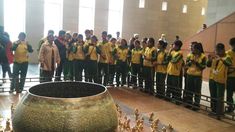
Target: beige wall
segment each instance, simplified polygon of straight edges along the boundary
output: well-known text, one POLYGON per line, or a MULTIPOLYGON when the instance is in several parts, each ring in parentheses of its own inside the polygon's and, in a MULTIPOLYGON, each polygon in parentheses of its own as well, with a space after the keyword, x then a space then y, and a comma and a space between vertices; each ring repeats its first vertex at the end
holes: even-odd
POLYGON ((229 15, 234 12, 235 12, 235 0, 208 0, 208 7, 206 15, 206 23, 209 25, 211 25, 215 23, 221 19, 229 15))
MULTIPOLYGON (((135 33, 139 33, 141 38, 144 37, 153 37, 158 39, 162 33, 165 33, 169 42, 171 42, 175 39, 175 35, 179 35, 182 40, 196 33, 204 22, 206 16, 201 16, 201 8, 207 6, 207 0, 199 0, 195 2, 191 0, 163 0, 168 2, 168 11, 161 11, 162 0, 146 0, 145 7, 140 9, 138 6, 139 4, 139 0, 124 0, 123 19, 123 34, 122 36, 128 40, 135 33), (182 11, 182 7, 184 3, 188 5, 188 13, 183 15, 182 11)), ((26 32, 28 35, 28 39, 33 46, 36 51, 31 55, 30 62, 36 63, 38 62, 36 48, 37 50, 38 41, 43 37, 44 21, 43 13, 44 9, 43 8, 44 0, 26 0, 26 32)), ((63 28, 72 32, 76 32, 78 29, 78 10, 79 4, 78 0, 64 0, 63 13, 63 28)), ((108 0, 96 0, 95 19, 95 26, 94 33, 100 38, 102 30, 108 30, 108 11, 109 5, 108 0)), ((0 17, 1 19, 1 12, 0 17)))
POLYGON ((3 10, 3 6, 4 4, 3 1, 5 0, 0 0, 0 26, 3 26, 4 24, 4 19, 3 16, 4 18, 3 12, 4 14, 3 10))

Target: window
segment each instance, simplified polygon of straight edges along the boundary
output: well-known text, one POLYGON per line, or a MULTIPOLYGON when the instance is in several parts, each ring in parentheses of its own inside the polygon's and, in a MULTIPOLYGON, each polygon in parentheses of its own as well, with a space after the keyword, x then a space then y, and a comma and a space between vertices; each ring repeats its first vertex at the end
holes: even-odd
POLYGON ((44 36, 48 36, 47 35, 48 30, 54 30, 55 34, 57 35, 60 29, 61 31, 62 29, 63 13, 63 0, 45 0, 44 7, 44 36))
POLYGON ((124 1, 122 0, 109 0, 109 8, 108 23, 108 33, 111 34, 113 35, 111 36, 116 36, 116 32, 119 31, 120 33, 120 37, 122 33, 122 27, 123 11, 123 7, 124 1))
POLYGON ((205 15, 205 8, 203 7, 202 6, 201 15, 205 15))
POLYGON ((26 5, 25 0, 4 0, 4 25, 5 31, 9 33, 10 37, 10 38, 12 41, 16 41, 18 38, 18 34, 21 32, 25 32, 25 23, 26 5))
POLYGON ((81 33, 85 33, 83 32, 87 29, 92 30, 94 30, 94 25, 95 9, 95 0, 80 0, 79 3, 79 26, 78 26, 80 34, 81 33))
POLYGON ((145 0, 139 0, 139 8, 145 8, 145 0))
POLYGON ((167 2, 162 2, 162 11, 167 11, 167 2))
POLYGON ((187 13, 187 5, 183 5, 183 10, 182 11, 183 13, 187 13))

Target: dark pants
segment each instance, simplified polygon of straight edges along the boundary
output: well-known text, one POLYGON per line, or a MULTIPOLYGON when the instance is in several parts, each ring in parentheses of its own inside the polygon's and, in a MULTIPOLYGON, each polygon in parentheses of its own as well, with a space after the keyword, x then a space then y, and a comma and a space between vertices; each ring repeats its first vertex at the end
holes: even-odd
POLYGON ((202 77, 200 76, 187 75, 187 81, 186 79, 187 83, 186 82, 187 86, 186 88, 188 89, 185 89, 185 100, 187 103, 192 104, 199 107, 200 103, 201 95, 202 77), (193 97, 194 99, 194 104, 193 101, 193 97))
POLYGON ((114 78, 116 70, 115 67, 115 65, 109 65, 109 84, 113 85, 114 78))
POLYGON ((61 74, 63 70, 65 62, 65 60, 61 60, 61 61, 57 68, 56 67, 56 72, 55 77, 56 75, 55 80, 56 81, 61 81, 61 74))
POLYGON ((11 69, 10 68, 10 64, 8 63, 2 63, 3 79, 4 78, 6 77, 6 74, 7 72, 10 79, 12 76, 11 69))
POLYGON ((181 99, 182 91, 182 87, 180 87, 180 80, 181 82, 180 76, 168 75, 167 80, 167 85, 166 96, 169 98, 173 98, 180 101, 181 99))
POLYGON ((85 81, 88 82, 89 78, 89 76, 88 73, 89 75, 88 71, 89 67, 88 69, 89 65, 89 61, 91 60, 84 60, 84 67, 85 65, 84 70, 85 81))
POLYGON ((131 72, 133 76, 131 76, 131 83, 135 86, 137 86, 137 79, 138 79, 139 85, 138 86, 140 86, 140 78, 139 80, 140 76, 140 71, 141 65, 139 64, 133 64, 132 62, 131 67, 131 72))
POLYGON ((117 86, 119 86, 120 84, 120 75, 121 77, 121 84, 122 86, 127 83, 126 82, 127 73, 128 69, 127 62, 118 61, 116 66, 117 70, 116 77, 117 86))
POLYGON ((52 71, 41 70, 42 74, 41 72, 42 78, 42 82, 48 82, 52 81, 52 78, 54 74, 54 70, 52 71))
POLYGON ((224 99, 225 85, 226 84, 223 84, 216 82, 215 81, 210 79, 209 82, 209 86, 211 98, 211 106, 212 112, 216 113, 218 115, 222 115, 224 111, 224 101, 223 103, 224 99))
POLYGON ((73 81, 74 79, 74 61, 66 60, 64 64, 64 69, 63 70, 64 76, 64 80, 68 80, 73 81))
POLYGON ((75 81, 82 81, 82 75, 85 65, 85 64, 84 60, 75 60, 75 65, 74 69, 75 73, 75 81))
POLYGON ((12 90, 13 92, 14 89, 19 92, 23 91, 24 86, 25 82, 25 80, 28 68, 28 62, 20 63, 14 62, 13 67, 13 78, 11 82, 10 90, 12 90), (20 74, 20 78, 19 80, 19 76, 20 74))
POLYGON ((87 67, 88 65, 87 72, 88 76, 87 74, 88 80, 89 82, 93 82, 97 83, 97 61, 96 61, 91 60, 87 61, 87 67))
POLYGON ((109 68, 107 63, 98 63, 98 83, 103 84, 105 87, 107 85, 108 81, 108 69, 109 71, 108 67, 109 68))
POLYGON ((234 109, 233 94, 235 91, 235 84, 234 86, 235 82, 235 77, 228 77, 227 82, 227 100, 229 107, 229 111, 233 111, 234 109))
POLYGON ((145 92, 149 92, 150 94, 154 94, 154 88, 153 86, 154 82, 153 84, 154 78, 153 80, 154 76, 154 72, 153 67, 150 67, 144 66, 143 69, 144 78, 145 82, 145 92))
POLYGON ((166 74, 158 72, 156 72, 156 85, 157 95, 161 97, 164 97, 165 95, 165 84, 166 74))

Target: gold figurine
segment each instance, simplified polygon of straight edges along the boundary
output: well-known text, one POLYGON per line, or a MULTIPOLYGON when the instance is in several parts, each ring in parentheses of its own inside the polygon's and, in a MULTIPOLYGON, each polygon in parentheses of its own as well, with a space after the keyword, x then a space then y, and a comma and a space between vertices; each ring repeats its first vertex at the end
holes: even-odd
POLYGON ((153 112, 150 114, 149 121, 150 122, 154 121, 153 120, 154 114, 153 112))

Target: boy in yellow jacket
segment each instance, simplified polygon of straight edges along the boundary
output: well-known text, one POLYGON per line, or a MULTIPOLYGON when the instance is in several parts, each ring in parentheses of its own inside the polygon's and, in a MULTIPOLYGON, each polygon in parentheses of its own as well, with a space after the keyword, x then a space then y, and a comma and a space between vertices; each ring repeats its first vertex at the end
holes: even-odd
POLYGON ((224 110, 224 102, 223 104, 224 98, 225 86, 227 79, 227 77, 228 67, 232 65, 232 63, 231 59, 225 52, 225 48, 224 44, 220 43, 219 42, 216 46, 215 51, 216 55, 209 55, 208 57, 207 66, 210 67, 210 74, 209 87, 212 100, 211 101, 211 108, 213 113, 217 113, 215 114, 219 117, 217 118, 220 119, 220 116, 223 114, 224 110))
POLYGON ((32 46, 27 43, 29 42, 25 41, 26 37, 26 34, 23 32, 21 32, 18 37, 19 39, 18 41, 14 42, 12 47, 12 51, 14 51, 14 56, 13 73, 13 78, 11 82, 10 91, 10 93, 14 92, 15 89, 17 93, 21 93, 23 90, 25 82, 26 74, 27 76, 28 62, 28 53, 32 53, 33 51, 32 46), (19 76, 20 74, 20 78, 19 80, 19 76))
POLYGON ((167 69, 167 75, 168 73, 167 82, 167 86, 166 95, 168 99, 172 98, 176 100, 176 104, 178 104, 177 100, 179 101, 181 100, 182 88, 183 87, 180 87, 181 82, 180 84, 181 78, 180 80, 181 74, 183 63, 183 54, 181 50, 181 48, 183 44, 180 40, 176 41, 175 41, 172 48, 169 53, 167 57, 167 59, 169 62, 167 69))
POLYGON ((229 107, 228 106, 227 112, 233 112, 234 110, 233 94, 235 92, 235 88, 234 84, 235 80, 235 38, 231 38, 229 43, 232 49, 228 50, 227 53, 230 56, 232 60, 232 64, 229 68, 228 72, 227 87, 227 100, 229 107))

